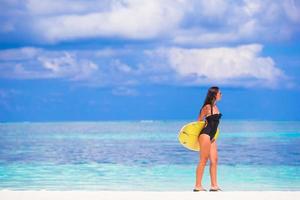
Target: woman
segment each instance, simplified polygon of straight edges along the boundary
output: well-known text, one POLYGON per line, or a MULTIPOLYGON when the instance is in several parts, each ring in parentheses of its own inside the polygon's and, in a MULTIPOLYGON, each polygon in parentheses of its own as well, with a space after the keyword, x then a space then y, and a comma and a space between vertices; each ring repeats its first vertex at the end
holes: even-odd
POLYGON ((200 145, 200 153, 199 151, 200 159, 196 171, 196 182, 194 190, 195 192, 202 191, 206 191, 202 186, 202 179, 204 170, 208 159, 210 160, 210 168, 211 186, 210 191, 222 191, 218 186, 217 181, 217 162, 218 158, 216 141, 213 139, 217 130, 218 124, 220 119, 222 115, 216 105, 216 102, 221 99, 221 93, 218 87, 212 87, 208 90, 206 98, 200 112, 198 119, 201 122, 205 116, 206 121, 204 127, 200 132, 198 140, 200 145))

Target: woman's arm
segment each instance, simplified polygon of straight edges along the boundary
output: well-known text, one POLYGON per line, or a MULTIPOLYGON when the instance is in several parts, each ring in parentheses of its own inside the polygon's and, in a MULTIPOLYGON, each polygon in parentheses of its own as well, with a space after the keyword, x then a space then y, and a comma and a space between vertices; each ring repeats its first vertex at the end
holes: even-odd
POLYGON ((198 121, 205 121, 203 119, 207 114, 207 106, 204 106, 201 110, 201 111, 198 117, 198 121))

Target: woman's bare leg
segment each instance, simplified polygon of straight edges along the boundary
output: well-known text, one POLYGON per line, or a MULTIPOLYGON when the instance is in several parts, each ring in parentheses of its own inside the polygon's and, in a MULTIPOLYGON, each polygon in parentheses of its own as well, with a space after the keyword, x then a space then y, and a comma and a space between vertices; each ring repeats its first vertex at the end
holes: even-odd
POLYGON ((195 188, 198 189, 202 189, 202 179, 205 167, 206 164, 209 157, 210 152, 210 148, 211 144, 209 135, 203 134, 202 133, 199 137, 199 139, 200 149, 201 149, 199 154, 200 156, 199 162, 197 166, 196 173, 196 181, 195 188))
POLYGON ((210 168, 211 184, 211 189, 216 189, 218 188, 217 179, 217 167, 218 157, 217 146, 216 141, 215 141, 211 143, 210 153, 209 157, 210 161, 210 168))

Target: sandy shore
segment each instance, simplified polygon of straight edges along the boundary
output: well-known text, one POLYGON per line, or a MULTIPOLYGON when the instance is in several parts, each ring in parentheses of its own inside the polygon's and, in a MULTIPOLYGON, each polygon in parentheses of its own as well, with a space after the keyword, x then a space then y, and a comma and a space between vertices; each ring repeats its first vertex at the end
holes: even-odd
POLYGON ((246 192, 190 192, 145 192, 133 191, 135 192, 127 191, 123 192, 107 191, 8 191, 4 190, 0 192, 0 199, 3 200, 55 200, 53 199, 62 200, 110 200, 114 199, 119 200, 151 200, 149 199, 162 200, 170 199, 179 200, 197 200, 201 199, 210 200, 243 200, 247 199, 256 200, 300 200, 300 191, 294 192, 269 191, 263 192, 254 192, 256 191, 246 192))

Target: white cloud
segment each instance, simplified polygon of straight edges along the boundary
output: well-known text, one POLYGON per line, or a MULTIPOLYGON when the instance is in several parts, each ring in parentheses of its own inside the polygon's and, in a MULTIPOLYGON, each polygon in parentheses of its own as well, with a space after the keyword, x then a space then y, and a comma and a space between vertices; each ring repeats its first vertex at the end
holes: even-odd
POLYGON ((211 17, 216 18, 224 16, 225 13, 228 8, 229 4, 226 1, 222 0, 212 0, 208 1, 198 1, 199 4, 197 4, 197 1, 194 1, 194 5, 195 4, 199 6, 194 9, 197 10, 198 10, 200 15, 207 17, 211 17))
POLYGON ((23 41, 27 40, 42 43, 56 43, 84 38, 117 38, 139 40, 147 39, 164 41, 168 43, 179 44, 206 45, 211 43, 227 45, 234 42, 259 42, 288 39, 300 32, 300 5, 298 0, 244 0, 234 1, 212 0, 208 1, 202 0, 93 0, 86 1, 82 0, 31 0, 23 1, 19 0, 9 1, 5 0, 0 10, 0 34, 7 37, 1 37, 4 42, 8 37, 12 42, 16 39, 23 41))
POLYGON ((82 14, 99 11, 108 9, 110 4, 110 0, 91 0, 87 1, 83 0, 46 0, 41 1, 39 0, 27 0, 26 6, 27 8, 32 14, 40 16, 46 16, 74 14, 82 14))
POLYGON ((116 96, 135 96, 139 95, 138 91, 136 89, 125 87, 116 87, 118 88, 114 88, 112 91, 112 94, 116 96))
POLYGON ((299 24, 300 20, 300 3, 299 1, 291 0, 287 0, 283 2, 284 9, 289 19, 293 21, 294 22, 298 22, 299 24))
POLYGON ((51 71, 52 75, 56 77, 69 77, 71 81, 72 80, 80 80, 89 78, 92 74, 92 73, 98 69, 98 66, 94 63, 88 60, 82 59, 77 59, 75 54, 72 54, 67 52, 63 52, 62 51, 63 55, 51 57, 47 56, 42 56, 38 57, 38 59, 41 63, 44 68, 50 71, 51 71))
POLYGON ((59 79, 71 81, 77 84, 89 86, 101 87, 110 86, 120 88, 139 84, 139 76, 144 73, 140 69, 136 69, 122 61, 122 56, 126 55, 131 57, 137 53, 129 49, 125 49, 115 50, 111 49, 81 50, 46 50, 41 48, 26 47, 22 48, 10 49, 4 50, 0 50, 0 78, 19 79, 59 79))
MULTIPOLYGON (((151 1, 130 0, 126 1, 113 1, 108 10, 104 11, 98 11, 90 10, 90 12, 85 14, 78 14, 77 12, 70 14, 43 16, 35 21, 35 28, 46 40, 54 42, 64 40, 89 37, 121 37, 137 39, 144 39, 156 37, 175 28, 182 19, 184 11, 179 1, 169 0, 162 1, 156 0, 151 1)), ((38 1, 33 1, 39 5, 38 1)))
POLYGON ((197 8, 196 5, 190 14, 186 13, 185 28, 180 27, 173 36, 172 41, 176 44, 180 44, 205 45, 213 43, 214 44, 226 44, 236 42, 256 42, 289 39, 294 34, 299 33, 300 28, 300 4, 295 1, 291 0, 278 1, 272 0, 263 1, 257 0, 246 0, 242 1, 201 1, 197 8))
POLYGON ((0 77, 4 78, 23 79, 46 79, 53 78, 71 81, 88 86, 99 87, 112 87, 121 94, 128 95, 137 95, 134 91, 134 87, 141 84, 183 85, 191 85, 195 86, 217 84, 221 86, 254 87, 267 87, 272 88, 290 86, 292 82, 290 78, 279 68, 271 57, 261 55, 263 46, 259 44, 251 44, 234 47, 204 48, 186 48, 170 47, 144 50, 138 49, 123 49, 69 50, 54 50, 36 49, 31 47, 16 49, 4 50, 0 51, 0 77))
POLYGON ((177 81, 182 84, 191 85, 221 84, 228 85, 235 85, 247 87, 252 87, 256 86, 261 87, 278 87, 279 79, 287 79, 287 77, 282 70, 275 66, 275 63, 272 58, 259 56, 262 50, 262 45, 256 44, 248 45, 234 47, 227 47, 204 49, 189 49, 177 48, 161 49, 155 52, 156 54, 166 58, 169 62, 169 66, 175 70, 179 77, 177 81))
POLYGON ((13 49, 9 49, 0 51, 0 60, 3 61, 10 61, 21 60, 25 60, 32 59, 38 55, 41 50, 42 49, 31 47, 22 47, 24 48, 13 49))
POLYGON ((63 51, 47 51, 43 49, 36 48, 30 47, 23 47, 25 48, 12 49, 4 50, 0 51, 0 71, 1 69, 0 77, 8 78, 27 79, 59 78, 65 78, 71 80, 84 80, 89 78, 94 72, 98 70, 98 66, 93 62, 83 58, 77 58, 77 55, 75 53, 63 51))
POLYGON ((124 74, 125 74, 129 73, 133 71, 131 67, 130 67, 126 64, 123 63, 119 60, 113 60, 112 63, 112 68, 114 68, 118 71, 124 74))

